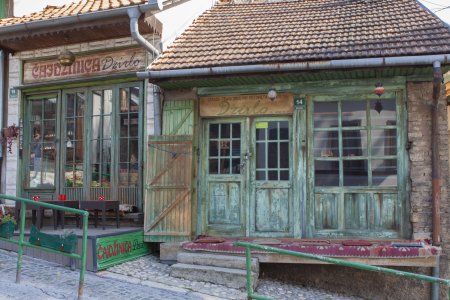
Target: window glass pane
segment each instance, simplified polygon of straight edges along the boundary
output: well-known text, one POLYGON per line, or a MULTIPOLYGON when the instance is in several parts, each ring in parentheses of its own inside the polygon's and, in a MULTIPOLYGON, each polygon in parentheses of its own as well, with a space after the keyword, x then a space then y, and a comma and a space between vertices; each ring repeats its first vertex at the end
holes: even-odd
POLYGON ((130 125, 129 133, 130 137, 138 137, 139 135, 139 114, 137 113, 130 113, 129 123, 130 125))
POLYGON ((103 138, 111 138, 111 117, 108 116, 104 116, 103 119, 103 127, 102 125, 103 133, 103 138))
POLYGON ((209 127, 210 135, 210 139, 217 138, 219 137, 219 124, 210 124, 209 127))
POLYGON ((129 97, 129 92, 128 88, 121 88, 119 92, 119 96, 120 110, 121 113, 130 111, 129 110, 129 105, 128 101, 129 97))
POLYGON ((367 156, 367 130, 342 130, 342 136, 343 156, 367 156))
POLYGON ((92 112, 93 116, 96 116, 101 114, 102 96, 102 92, 100 91, 93 91, 92 94, 92 102, 93 100, 92 107, 92 112))
POLYGON ((278 171, 268 171, 268 180, 277 181, 278 179, 278 171))
POLYGON ((314 134, 314 157, 335 157, 339 156, 339 140, 338 131, 315 131, 314 134))
POLYGON ((110 115, 112 112, 112 90, 104 90, 103 93, 104 93, 103 96, 104 97, 103 102, 103 114, 108 115, 110 115))
POLYGON ((131 87, 129 88, 130 94, 130 102, 129 107, 131 112, 137 112, 139 111, 140 101, 140 89, 137 87, 131 87))
POLYGON ((278 138, 278 122, 268 122, 268 139, 271 140, 277 140, 278 138))
POLYGON ((230 138, 230 124, 221 124, 220 127, 221 132, 220 133, 220 137, 223 138, 230 138))
POLYGON ((240 174, 240 159, 232 159, 232 174, 240 174))
POLYGON ((290 159, 289 150, 289 143, 287 142, 281 142, 280 145, 280 168, 289 168, 289 157, 290 159))
POLYGON ((280 171, 280 180, 289 180, 289 171, 280 171))
POLYGON ((264 171, 256 171, 256 180, 266 180, 266 172, 264 171))
POLYGON ((210 141, 209 154, 210 157, 217 157, 218 155, 218 141, 210 141))
POLYGON ((315 169, 315 186, 339 186, 339 161, 322 161, 316 160, 314 165, 315 169))
POLYGON ((257 143, 256 146, 256 168, 258 169, 267 167, 266 166, 266 143, 257 143))
POLYGON ((269 144, 268 142, 268 167, 271 168, 278 168, 278 143, 274 142, 270 142, 269 144))
POLYGON ((385 160, 372 160, 372 176, 373 186, 397 186, 397 161, 394 159, 387 159, 385 160))
POLYGON ((240 140, 233 140, 232 143, 232 151, 231 155, 234 156, 239 156, 240 158, 241 152, 241 144, 240 140))
POLYGON ((218 159, 209 159, 209 174, 218 174, 218 159))
POLYGON ((262 129, 258 128, 256 130, 256 139, 257 141, 266 140, 266 129, 262 129))
POLYGON ((367 160, 344 160, 343 162, 344 186, 368 186, 368 179, 367 160))
POLYGON ((314 102, 314 128, 327 128, 338 127, 338 102, 314 102))
POLYGON ((223 140, 221 141, 220 142, 220 155, 223 156, 230 156, 230 141, 228 140, 223 140))
POLYGON ((367 101, 342 101, 342 126, 345 127, 366 126, 366 109, 367 101))
POLYGON ((391 126, 396 125, 396 104, 395 99, 384 99, 380 98, 379 100, 370 100, 370 112, 371 122, 372 126, 391 126), (375 109, 378 108, 379 112, 375 109))
POLYGON ((223 158, 225 159, 220 159, 220 164, 219 173, 222 174, 230 174, 230 159, 228 158, 223 158))
POLYGON ((286 121, 282 121, 284 122, 279 122, 280 130, 280 140, 288 140, 289 138, 289 123, 286 121))
POLYGON ((397 155, 397 148, 396 144, 397 140, 397 134, 396 129, 381 129, 379 130, 372 130, 372 156, 382 156, 397 155))
POLYGON ((233 124, 232 125, 232 132, 233 130, 232 137, 235 138, 240 138, 241 136, 240 128, 240 124, 239 123, 235 123, 233 124))
POLYGON ((124 138, 121 138, 120 141, 120 162, 128 162, 129 157, 128 148, 128 139, 124 138))

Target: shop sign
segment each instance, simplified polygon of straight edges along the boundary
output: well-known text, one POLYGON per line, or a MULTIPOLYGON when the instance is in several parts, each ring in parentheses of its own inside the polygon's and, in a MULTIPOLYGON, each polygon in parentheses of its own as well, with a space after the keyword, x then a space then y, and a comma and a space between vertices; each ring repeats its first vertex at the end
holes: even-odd
POLYGON ((294 102, 291 94, 279 94, 274 101, 269 100, 266 94, 262 94, 260 95, 251 95, 229 96, 222 96, 202 97, 200 100, 200 116, 205 117, 239 116, 267 115, 280 114, 290 114, 293 112, 294 102))
POLYGON ((144 242, 144 235, 143 231, 130 233, 99 238, 96 241, 97 270, 101 270, 126 261, 148 254, 149 250, 148 244, 144 242))
POLYGON ((24 84, 34 83, 77 78, 97 76, 104 75, 127 72, 137 71, 145 69, 146 65, 145 60, 145 51, 141 49, 127 49, 127 50, 99 53, 87 55, 77 55, 74 63, 70 66, 63 66, 58 62, 57 58, 51 60, 28 62, 24 62, 23 81, 24 84))

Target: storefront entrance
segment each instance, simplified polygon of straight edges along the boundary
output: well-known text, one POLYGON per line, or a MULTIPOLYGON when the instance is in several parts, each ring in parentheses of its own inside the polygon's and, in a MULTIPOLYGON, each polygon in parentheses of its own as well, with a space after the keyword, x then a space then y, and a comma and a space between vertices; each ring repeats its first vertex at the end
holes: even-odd
POLYGON ((29 198, 37 194, 45 199, 55 199, 60 195, 65 195, 66 199, 75 200, 97 200, 100 196, 107 200, 118 200, 122 203, 142 207, 138 202, 140 191, 140 167, 143 129, 142 114, 142 83, 131 83, 111 86, 86 88, 57 91, 44 95, 28 95, 25 104, 25 123, 24 142, 24 160, 26 184, 25 193, 29 198))
POLYGON ((203 139, 201 161, 202 169, 201 173, 201 198, 204 233, 211 235, 244 236, 293 236, 292 219, 293 172, 292 149, 292 119, 288 117, 241 117, 239 118, 212 119, 203 121, 203 139))

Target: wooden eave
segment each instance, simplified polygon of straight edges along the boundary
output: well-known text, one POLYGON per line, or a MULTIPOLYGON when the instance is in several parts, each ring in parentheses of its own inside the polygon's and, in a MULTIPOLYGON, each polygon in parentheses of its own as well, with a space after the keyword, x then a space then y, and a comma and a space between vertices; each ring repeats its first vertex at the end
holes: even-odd
MULTIPOLYGON (((126 16, 122 16, 109 19, 105 19, 98 21, 81 23, 81 22, 68 26, 50 26, 36 30, 25 30, 12 33, 8 33, 0 34, 0 48, 12 53, 30 50, 61 46, 73 44, 118 38, 127 37, 131 37, 130 28, 130 19, 126 16)), ((139 21, 139 30, 141 34, 150 34, 154 33, 160 35, 162 30, 162 25, 157 19, 152 16, 147 18, 141 17, 139 21)))

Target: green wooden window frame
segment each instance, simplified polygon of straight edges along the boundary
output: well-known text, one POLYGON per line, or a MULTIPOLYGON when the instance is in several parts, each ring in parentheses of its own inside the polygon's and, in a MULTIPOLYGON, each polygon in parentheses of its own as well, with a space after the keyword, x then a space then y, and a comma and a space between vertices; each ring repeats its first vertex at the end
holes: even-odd
POLYGON ((308 134, 311 138, 308 145, 308 168, 307 225, 307 235, 321 237, 399 238, 408 236, 407 187, 406 119, 405 107, 402 100, 404 96, 402 91, 385 93, 380 97, 371 94, 343 96, 317 96, 309 97, 308 104, 308 134), (390 118, 383 118, 387 114, 390 118))

